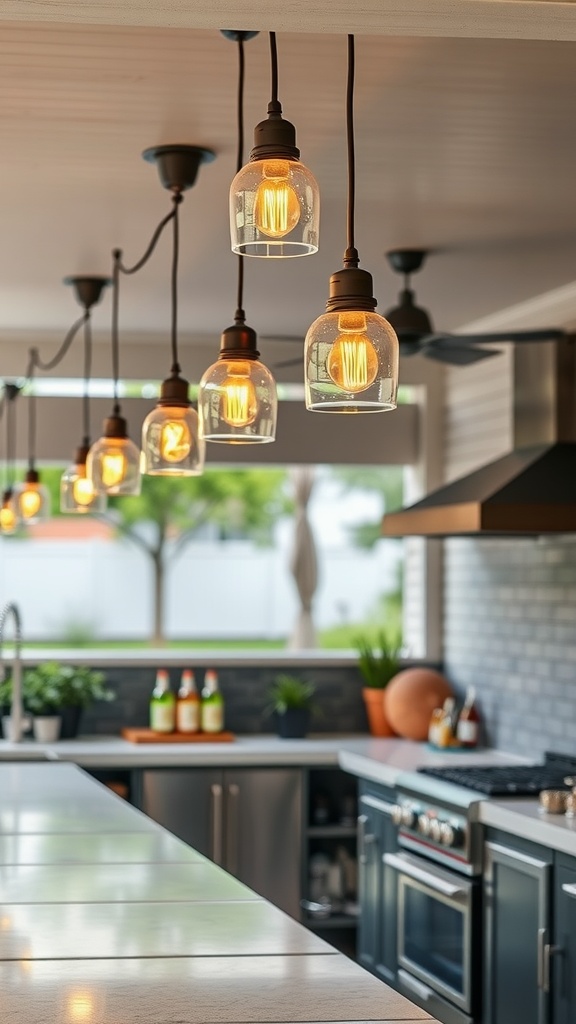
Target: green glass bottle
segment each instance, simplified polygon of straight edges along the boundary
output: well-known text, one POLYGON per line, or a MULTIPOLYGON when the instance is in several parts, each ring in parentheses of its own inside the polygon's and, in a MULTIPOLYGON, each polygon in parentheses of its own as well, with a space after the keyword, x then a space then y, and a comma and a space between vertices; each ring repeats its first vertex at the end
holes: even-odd
POLYGON ((224 701, 223 696, 218 687, 218 680, 217 673, 213 670, 206 670, 201 697, 201 728, 204 733, 218 733, 223 731, 224 723, 224 701))
POLYGON ((150 718, 150 727, 154 732, 165 733, 170 733, 174 731, 176 722, 176 695, 170 690, 169 673, 165 670, 157 670, 156 681, 150 700, 149 710, 150 718))

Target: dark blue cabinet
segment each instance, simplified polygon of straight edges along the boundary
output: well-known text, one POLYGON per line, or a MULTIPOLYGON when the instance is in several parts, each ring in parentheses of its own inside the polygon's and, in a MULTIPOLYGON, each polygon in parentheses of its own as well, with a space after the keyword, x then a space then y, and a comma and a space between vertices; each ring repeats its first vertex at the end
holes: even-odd
POLYGON ((360 964, 393 986, 396 981, 396 881, 394 871, 383 863, 384 853, 394 851, 397 847, 397 833, 391 817, 394 793, 386 788, 363 782, 360 788, 358 823, 359 896, 360 914, 358 933, 357 957, 360 964))
POLYGON ((550 1017, 551 994, 550 961, 553 952, 552 937, 552 872, 553 854, 545 848, 506 836, 489 838, 486 847, 484 878, 484 1005, 483 1024, 548 1024, 550 1017))
POLYGON ((553 1024, 573 1024, 576 1019, 576 858, 557 853, 555 863, 554 894, 554 944, 551 952, 552 962, 553 1024))

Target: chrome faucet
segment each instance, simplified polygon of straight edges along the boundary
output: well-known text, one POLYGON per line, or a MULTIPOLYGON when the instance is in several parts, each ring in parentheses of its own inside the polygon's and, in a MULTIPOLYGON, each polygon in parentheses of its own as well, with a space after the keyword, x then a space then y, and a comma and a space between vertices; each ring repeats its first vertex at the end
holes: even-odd
POLYGON ((7 619, 11 614, 14 622, 14 654, 12 672, 12 694, 8 740, 16 744, 22 741, 24 715, 22 697, 22 677, 21 654, 22 642, 21 619, 17 606, 13 603, 7 603, 0 613, 0 681, 5 680, 6 670, 2 648, 4 637, 4 632, 7 619))

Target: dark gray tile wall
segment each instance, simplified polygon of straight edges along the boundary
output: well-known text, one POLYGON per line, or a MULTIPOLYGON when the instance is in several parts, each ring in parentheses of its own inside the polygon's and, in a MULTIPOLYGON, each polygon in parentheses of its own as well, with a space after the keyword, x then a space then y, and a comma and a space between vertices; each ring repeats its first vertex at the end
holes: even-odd
MULTIPOLYGON (((287 664, 281 671, 303 677, 315 683, 317 710, 312 719, 311 731, 316 733, 367 732, 367 723, 361 693, 360 674, 355 666, 292 668, 287 664)), ((148 703, 155 679, 155 668, 121 668, 106 670, 107 683, 118 693, 115 702, 95 704, 84 712, 81 727, 81 733, 117 734, 123 726, 148 726, 148 703)), ((245 666, 238 668, 222 668, 218 670, 219 684, 225 699, 225 726, 239 735, 275 732, 272 720, 266 716, 267 690, 280 670, 276 668, 252 667, 245 666)), ((170 672, 172 688, 177 690, 181 669, 172 668, 170 672)), ((197 685, 202 686, 204 670, 199 668, 196 672, 197 685)))
POLYGON ((546 749, 576 754, 576 536, 556 538, 497 540, 450 539, 445 546, 445 673, 461 693, 470 683, 476 687, 489 745, 528 756, 540 756, 546 749))

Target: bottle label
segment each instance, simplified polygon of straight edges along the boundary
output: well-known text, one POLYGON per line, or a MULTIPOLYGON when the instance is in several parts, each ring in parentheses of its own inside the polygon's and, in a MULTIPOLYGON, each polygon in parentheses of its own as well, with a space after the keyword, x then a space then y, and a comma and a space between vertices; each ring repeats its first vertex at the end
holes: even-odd
POLYGON ((475 722, 470 720, 458 721, 457 732, 457 739, 461 742, 471 744, 476 744, 478 739, 478 724, 475 722))
POLYGON ((199 701, 180 701, 177 705, 177 730, 183 732, 197 732, 200 728, 200 714, 199 701))
POLYGON ((223 730, 223 707, 220 703, 212 705, 208 704, 202 708, 202 729, 206 732, 216 733, 223 730))
POLYGON ((156 702, 152 702, 150 708, 150 726, 153 731, 167 733, 174 731, 174 708, 171 704, 156 702))

